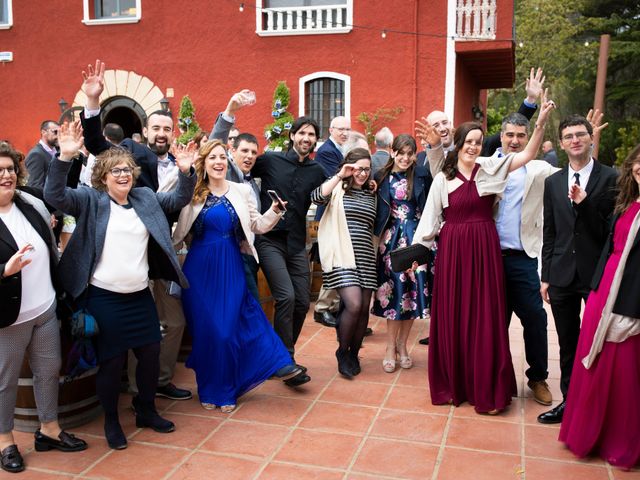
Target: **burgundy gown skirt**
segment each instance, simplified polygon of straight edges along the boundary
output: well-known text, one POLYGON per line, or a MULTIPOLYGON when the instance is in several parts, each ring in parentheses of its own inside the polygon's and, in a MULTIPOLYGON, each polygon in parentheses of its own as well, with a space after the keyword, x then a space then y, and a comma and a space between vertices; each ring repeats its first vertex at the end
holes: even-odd
POLYGON ((611 464, 624 468, 631 468, 640 461, 640 335, 633 336, 621 343, 605 342, 600 353, 588 371, 581 362, 589 352, 629 231, 633 219, 640 209, 640 204, 634 203, 618 220, 615 226, 613 251, 607 262, 599 287, 590 294, 585 308, 567 400, 559 437, 573 453, 581 457, 591 454, 598 454, 611 464))
POLYGON ((478 165, 469 181, 457 174, 464 184, 449 194, 449 205, 444 212, 445 222, 440 234, 436 260, 430 331, 429 364, 428 368, 431 399, 433 404, 452 403, 457 406, 466 401, 475 406, 477 413, 503 409, 510 404, 512 396, 518 395, 509 346, 505 307, 505 292, 500 245, 493 216, 494 195, 479 197, 474 179, 478 165))

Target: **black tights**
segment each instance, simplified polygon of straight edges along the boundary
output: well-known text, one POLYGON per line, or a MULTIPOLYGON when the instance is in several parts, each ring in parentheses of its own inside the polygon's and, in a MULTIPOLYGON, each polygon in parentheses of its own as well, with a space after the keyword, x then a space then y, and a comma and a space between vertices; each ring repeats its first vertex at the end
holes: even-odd
MULTIPOLYGON (((105 413, 105 420, 118 421, 118 402, 122 372, 127 356, 127 351, 119 355, 101 362, 96 377, 96 392, 105 413)), ((136 371, 136 380, 139 392, 138 397, 142 402, 153 403, 155 396, 158 381, 159 367, 160 341, 132 349, 138 361, 136 371)))
POLYGON ((362 343, 368 323, 370 302, 372 293, 372 289, 363 289, 357 286, 351 286, 338 289, 339 294, 341 298, 341 310, 338 319, 337 331, 339 344, 339 349, 343 351, 349 351, 357 355, 362 343))

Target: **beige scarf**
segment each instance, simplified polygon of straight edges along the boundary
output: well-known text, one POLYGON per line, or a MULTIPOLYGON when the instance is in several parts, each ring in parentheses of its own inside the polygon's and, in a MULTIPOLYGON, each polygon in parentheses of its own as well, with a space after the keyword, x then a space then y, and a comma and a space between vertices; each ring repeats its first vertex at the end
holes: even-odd
POLYGON ((335 268, 339 267, 346 268, 356 268, 355 257, 346 219, 343 200, 344 196, 344 190, 342 186, 342 182, 339 182, 332 192, 330 201, 320 220, 318 228, 318 243, 320 259, 323 272, 330 272, 335 268))
POLYGON ((616 343, 620 343, 635 335, 640 334, 640 319, 633 318, 617 314, 612 312, 616 300, 618 295, 620 285, 628 257, 635 238, 640 228, 640 211, 635 217, 631 226, 619 264, 614 276, 603 312, 592 342, 590 350, 587 356, 582 359, 583 366, 588 369, 592 366, 601 350, 605 341, 616 343))

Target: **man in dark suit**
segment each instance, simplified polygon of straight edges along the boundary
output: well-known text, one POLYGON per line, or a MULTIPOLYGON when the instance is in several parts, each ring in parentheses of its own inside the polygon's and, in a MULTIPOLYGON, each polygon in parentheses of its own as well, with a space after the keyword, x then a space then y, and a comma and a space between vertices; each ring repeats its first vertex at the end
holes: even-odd
POLYGON ((28 174, 27 186, 43 189, 51 159, 55 156, 58 145, 58 140, 59 124, 52 120, 46 120, 41 123, 40 130, 41 137, 39 141, 29 152, 26 157, 25 162, 28 174))
POLYGON ((561 389, 564 399, 558 406, 538 416, 539 423, 561 423, 580 330, 581 301, 586 301, 593 273, 608 234, 608 225, 614 206, 615 196, 616 170, 601 164, 591 157, 594 128, 585 117, 574 115, 563 120, 559 126, 560 147, 567 153, 569 164, 546 179, 544 193, 544 215, 541 284, 541 293, 544 301, 550 303, 558 335, 560 349, 561 389))
POLYGON ((375 135, 375 140, 376 152, 371 156, 372 172, 373 178, 387 163, 391 154, 391 147, 394 137, 392 131, 387 127, 382 127, 375 135))
MULTIPOLYGON (((321 165, 327 177, 333 176, 338 170, 343 158, 343 147, 349 138, 351 130, 351 124, 349 119, 339 115, 331 120, 329 131, 330 136, 317 151, 315 157, 315 161, 321 165)), ((336 320, 335 316, 339 307, 339 297, 336 290, 326 290, 323 285, 320 291, 314 309, 314 320, 327 326, 336 327, 336 320)), ((314 220, 319 221, 325 209, 319 206, 314 220)))
MULTIPOLYGON (((141 171, 135 186, 146 186, 155 191, 172 191, 177 183, 179 169, 168 152, 173 140, 174 130, 173 120, 170 113, 159 110, 149 114, 143 132, 147 140, 147 145, 140 144, 129 138, 122 140, 119 147, 130 151, 141 171)), ((192 396, 191 391, 176 387, 171 381, 174 373, 185 325, 185 321, 180 301, 167 294, 167 283, 163 280, 155 280, 151 286, 160 321, 164 328, 164 332, 160 354, 160 371, 156 395, 174 400, 189 400, 192 396)), ((84 80, 82 89, 87 96, 87 104, 81 116, 85 145, 88 151, 96 156, 114 146, 104 136, 101 126, 99 97, 104 89, 104 78, 105 64, 97 60, 95 69, 90 65, 88 73, 83 72, 84 80)), ((131 389, 135 392, 135 367, 134 355, 129 356, 129 381, 131 389)), ((170 225, 178 216, 166 219, 170 225)))

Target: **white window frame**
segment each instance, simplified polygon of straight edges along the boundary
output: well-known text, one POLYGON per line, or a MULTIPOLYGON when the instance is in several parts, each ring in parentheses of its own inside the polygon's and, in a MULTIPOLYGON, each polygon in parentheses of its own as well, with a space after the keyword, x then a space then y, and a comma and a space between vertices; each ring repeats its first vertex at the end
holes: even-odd
POLYGON ((255 0, 256 8, 256 34, 260 36, 282 36, 303 35, 326 34, 345 34, 351 32, 353 23, 353 4, 354 0, 346 0, 346 15, 344 21, 346 26, 337 28, 309 28, 293 30, 263 30, 262 26, 263 22, 262 17, 264 0, 255 0))
POLYGON ((11 28, 13 24, 12 5, 12 0, 0 0, 1 2, 5 3, 7 11, 7 21, 4 23, 0 23, 0 29, 9 29, 11 28))
MULTIPOLYGON (((306 99, 305 90, 305 86, 307 82, 321 78, 330 78, 340 80, 344 82, 344 116, 349 119, 351 119, 351 79, 349 75, 326 71, 319 71, 304 76, 299 79, 299 92, 298 96, 299 102, 298 116, 305 116, 306 99)), ((322 141, 318 143, 321 145, 322 141)))
POLYGON ((83 18, 82 22, 86 25, 98 25, 121 24, 125 24, 138 23, 142 17, 141 6, 142 0, 136 0, 136 14, 135 16, 103 18, 100 19, 92 18, 93 6, 94 0, 83 0, 83 18))

